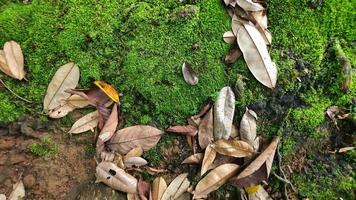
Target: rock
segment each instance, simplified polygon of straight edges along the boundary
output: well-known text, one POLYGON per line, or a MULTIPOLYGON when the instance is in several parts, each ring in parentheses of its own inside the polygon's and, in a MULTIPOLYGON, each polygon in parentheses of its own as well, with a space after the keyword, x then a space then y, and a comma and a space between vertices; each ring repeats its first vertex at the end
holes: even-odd
POLYGON ((28 175, 23 178, 23 181, 25 188, 31 188, 35 185, 36 181, 35 177, 31 174, 28 175))
POLYGON ((97 200, 101 199, 120 200, 126 200, 126 194, 116 191, 105 185, 101 183, 84 183, 72 189, 72 191, 68 194, 66 199, 85 200, 97 200))

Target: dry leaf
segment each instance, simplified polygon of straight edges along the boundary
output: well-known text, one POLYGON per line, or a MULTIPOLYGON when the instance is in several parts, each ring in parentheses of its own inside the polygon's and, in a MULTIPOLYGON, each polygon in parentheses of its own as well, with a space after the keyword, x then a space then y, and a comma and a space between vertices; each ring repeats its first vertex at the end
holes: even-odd
POLYGON ((11 72, 9 66, 7 65, 4 51, 0 49, 0 70, 6 74, 11 77, 16 78, 11 72))
MULTIPOLYGON (((100 153, 100 157, 102 161, 111 162, 113 162, 115 158, 115 154, 111 152, 103 151, 100 153)), ((120 167, 121 169, 120 165, 116 164, 120 167)))
POLYGON ((178 198, 181 195, 189 188, 190 183, 188 179, 187 178, 188 174, 187 173, 183 173, 176 177, 170 184, 164 192, 162 196, 161 200, 169 200, 178 198))
POLYGON ((190 193, 186 192, 185 192, 176 199, 174 200, 191 200, 191 196, 190 193))
POLYGON ((201 176, 202 176, 207 172, 209 168, 212 164, 213 163, 216 156, 216 152, 212 147, 211 145, 208 145, 205 151, 204 157, 202 163, 201 172, 201 176))
POLYGON ((236 37, 232 31, 228 31, 224 33, 223 38, 224 41, 229 44, 234 44, 235 40, 236 42, 236 37))
POLYGON ((257 139, 256 131, 257 127, 257 115, 254 111, 247 108, 241 120, 240 125, 240 139, 248 143, 252 146, 253 146, 256 152, 258 149, 259 143, 257 139))
POLYGON ((182 71, 185 82, 191 85, 196 85, 198 83, 198 79, 197 75, 193 70, 190 64, 186 62, 184 62, 182 66, 182 71))
POLYGON ((144 159, 140 157, 129 157, 131 158, 124 159, 124 163, 126 167, 130 168, 135 167, 140 167, 146 165, 147 165, 148 162, 144 159))
POLYGON ((199 126, 199 130, 198 134, 199 144, 202 149, 205 149, 213 140, 213 131, 214 133, 213 124, 213 109, 210 109, 210 110, 203 118, 199 126))
POLYGON ((109 84, 104 82, 104 81, 97 80, 93 82, 95 83, 94 84, 99 88, 109 97, 110 97, 111 100, 115 102, 119 102, 119 95, 115 88, 113 88, 115 87, 109 84))
POLYGON ((214 107, 214 138, 215 140, 222 139, 229 139, 231 132, 232 123, 234 114, 235 106, 235 97, 233 92, 230 87, 225 87, 220 90, 219 95, 214 107))
POLYGON ((114 104, 110 115, 104 126, 101 131, 98 137, 96 144, 96 149, 97 155, 101 155, 99 154, 104 150, 105 146, 105 144, 104 143, 111 139, 111 138, 115 132, 118 124, 118 111, 117 104, 114 104))
POLYGON ((138 194, 135 194, 127 193, 127 200, 140 200, 140 198, 138 194))
POLYGON ((202 117, 211 109, 212 105, 212 103, 208 103, 202 107, 198 114, 197 114, 191 117, 197 119, 202 117))
POLYGON ((81 133, 84 132, 91 130, 93 131, 96 126, 97 126, 98 122, 98 118, 99 116, 98 111, 94 111, 84 116, 75 122, 68 133, 75 134, 81 133))
POLYGON ((356 147, 342 147, 344 148, 340 148, 337 152, 339 153, 343 153, 349 151, 354 150, 356 147))
POLYGON ((203 153, 198 153, 194 154, 188 157, 184 160, 183 160, 182 164, 198 164, 202 163, 203 157, 203 153))
POLYGON ((259 11, 264 10, 263 6, 257 3, 255 3, 251 0, 236 0, 236 3, 242 8, 247 11, 259 11))
POLYGON ((6 196, 4 194, 0 194, 0 200, 6 200, 6 196))
POLYGON ((224 59, 226 64, 230 64, 235 63, 238 58, 241 57, 242 53, 240 49, 237 46, 236 48, 232 48, 229 52, 225 57, 225 59, 224 59))
POLYGON ((243 54, 246 63, 249 69, 256 79, 264 85, 270 88, 274 88, 276 84, 277 80, 277 67, 273 64, 269 54, 264 40, 262 36, 255 26, 245 23, 238 25, 237 30, 237 42, 243 54))
POLYGON ((25 196, 25 190, 24 185, 21 179, 20 181, 19 181, 15 184, 13 186, 13 190, 10 195, 8 199, 11 200, 16 200, 23 199, 25 196))
POLYGON ((139 157, 143 155, 143 150, 141 146, 134 148, 129 151, 125 156, 124 158, 127 159, 133 157, 139 157))
POLYGON ((223 155, 225 155, 239 158, 240 157, 245 157, 253 155, 254 151, 253 147, 246 142, 239 140, 233 139, 227 140, 221 139, 217 141, 213 144, 213 146, 214 150, 219 153, 223 155))
POLYGON ((267 179, 270 173, 272 166, 274 156, 279 140, 278 136, 271 141, 271 142, 267 148, 253 161, 236 177, 232 179, 232 184, 238 187, 243 187, 252 185, 257 184, 263 180, 267 179))
POLYGON ((165 169, 159 169, 147 166, 145 167, 144 167, 147 172, 151 175, 155 175, 159 173, 165 173, 169 170, 165 169))
POLYGON ((68 63, 68 64, 61 66, 56 72, 54 76, 48 86, 45 98, 44 99, 44 110, 51 110, 61 105, 61 102, 69 97, 71 95, 68 93, 64 91, 68 90, 73 89, 78 85, 79 79, 80 74, 78 66, 73 63, 68 63))
POLYGON ((164 192, 167 188, 167 185, 164 179, 165 178, 160 177, 156 177, 158 178, 155 178, 152 184, 151 193, 152 193, 151 197, 152 195, 152 200, 161 200, 162 196, 164 192))
POLYGON ((200 180, 195 189, 193 199, 206 198, 209 193, 216 190, 225 183, 225 182, 236 174, 239 167, 238 165, 228 163, 230 164, 225 164, 221 165, 214 169, 210 172, 201 180, 200 180))
POLYGON ((117 131, 108 144, 109 148, 114 151, 117 151, 122 154, 126 154, 128 152, 132 149, 138 147, 142 147, 144 151, 146 151, 153 147, 157 144, 160 139, 160 138, 163 133, 162 131, 154 127, 141 125, 135 125, 137 126, 133 126, 122 129, 117 131))
POLYGON ((24 59, 22 51, 20 45, 14 41, 9 41, 4 44, 4 52, 7 66, 8 66, 10 72, 14 78, 21 80, 25 77, 24 64, 24 59))
POLYGON ((263 37, 266 43, 266 45, 270 45, 272 41, 272 36, 270 32, 268 31, 267 26, 267 16, 265 11, 261 11, 257 12, 251 12, 250 14, 253 18, 254 19, 253 22, 256 26, 256 27, 259 31, 263 37))
POLYGON ((150 195, 150 184, 147 182, 141 179, 140 178, 138 184, 137 188, 139 196, 141 200, 148 200, 150 195))
POLYGON ((187 126, 174 126, 167 129, 165 130, 168 132, 176 133, 185 135, 194 136, 198 133, 198 129, 194 126, 190 125, 185 125, 187 126))
POLYGON ((97 182, 102 182, 114 189, 117 190, 124 192, 136 194, 134 193, 137 193, 136 187, 137 189, 137 181, 134 177, 127 173, 122 169, 118 167, 114 164, 109 162, 100 162, 96 168, 96 172, 97 182))
POLYGON ((52 110, 50 110, 49 115, 49 117, 54 118, 61 118, 65 116, 70 112, 77 108, 83 108, 89 105, 89 101, 82 97, 78 95, 72 95, 67 99, 58 107, 52 110))
POLYGON ((251 200, 273 200, 269 195, 265 189, 260 185, 256 185, 258 186, 254 186, 252 187, 257 187, 256 192, 247 192, 248 196, 248 199, 251 200))

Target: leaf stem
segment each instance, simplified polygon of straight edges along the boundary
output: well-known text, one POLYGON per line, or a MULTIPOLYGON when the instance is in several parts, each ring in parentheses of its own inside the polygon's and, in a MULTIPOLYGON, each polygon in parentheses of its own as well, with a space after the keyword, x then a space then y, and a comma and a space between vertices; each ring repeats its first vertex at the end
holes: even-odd
POLYGON ((33 103, 33 102, 25 98, 20 96, 10 89, 4 82, 0 77, 0 81, 2 85, 16 97, 28 103, 33 103))

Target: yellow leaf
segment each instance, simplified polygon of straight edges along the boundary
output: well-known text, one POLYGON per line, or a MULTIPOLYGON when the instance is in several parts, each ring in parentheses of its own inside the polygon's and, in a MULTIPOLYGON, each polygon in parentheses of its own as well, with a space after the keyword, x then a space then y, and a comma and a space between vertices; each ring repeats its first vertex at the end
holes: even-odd
POLYGON ((119 101, 119 97, 118 93, 115 88, 111 85, 99 80, 95 80, 97 81, 94 81, 94 84, 102 90, 108 97, 115 102, 118 102, 119 101))

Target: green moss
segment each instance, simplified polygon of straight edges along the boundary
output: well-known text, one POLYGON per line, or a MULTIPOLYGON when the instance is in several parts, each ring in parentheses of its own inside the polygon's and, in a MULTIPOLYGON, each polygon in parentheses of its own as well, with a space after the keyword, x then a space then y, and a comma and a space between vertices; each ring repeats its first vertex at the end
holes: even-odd
POLYGON ((36 143, 33 143, 30 148, 32 153, 38 156, 43 156, 54 155, 58 153, 59 149, 58 144, 57 144, 48 136, 47 136, 40 139, 40 142, 36 143))
POLYGON ((87 144, 85 148, 85 153, 87 157, 92 157, 96 155, 96 146, 93 144, 87 144))

